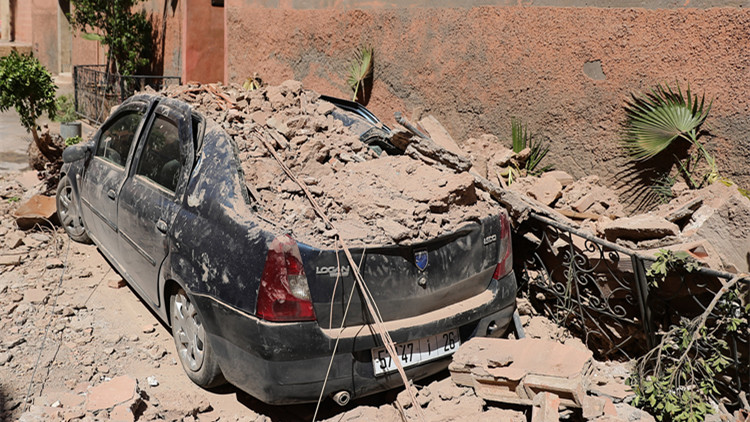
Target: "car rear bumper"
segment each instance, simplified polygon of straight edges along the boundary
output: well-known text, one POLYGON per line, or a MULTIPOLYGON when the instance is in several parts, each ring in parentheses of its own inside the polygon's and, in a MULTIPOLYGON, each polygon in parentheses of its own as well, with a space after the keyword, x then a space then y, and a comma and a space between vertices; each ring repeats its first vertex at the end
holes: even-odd
MULTIPOLYGON (((399 386, 402 382, 397 372, 375 377, 370 349, 382 346, 378 335, 367 325, 343 328, 321 328, 317 322, 271 323, 243 313, 209 297, 199 295, 194 298, 210 336, 211 345, 216 353, 222 370, 228 381, 261 401, 271 404, 284 404, 314 402, 318 399, 338 336, 339 340, 323 397, 346 389, 354 399, 399 386)), ((512 273, 500 280, 492 282, 490 288, 481 294, 445 308, 415 317, 384 323, 394 342, 399 343, 426 337, 458 328, 463 343, 473 336, 502 335, 510 324, 515 306, 516 281, 512 273)), ((407 376, 412 379, 427 377, 446 368, 451 359, 447 357, 405 369, 407 376)))

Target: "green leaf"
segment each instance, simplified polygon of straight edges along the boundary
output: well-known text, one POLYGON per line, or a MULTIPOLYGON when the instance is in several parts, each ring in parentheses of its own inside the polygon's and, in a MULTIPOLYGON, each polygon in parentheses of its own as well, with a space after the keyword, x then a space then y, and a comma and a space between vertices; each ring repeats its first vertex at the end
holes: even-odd
POLYGON ((698 96, 691 93, 690 88, 683 94, 678 84, 675 92, 666 84, 663 88, 660 84, 649 93, 640 96, 632 95, 632 99, 626 102, 626 112, 627 120, 625 134, 622 140, 624 146, 634 160, 643 160, 653 157, 665 149, 675 140, 681 138, 697 144, 697 131, 707 117, 711 107, 711 102, 705 109, 705 94, 698 100, 698 96))
POLYGON ((354 61, 349 65, 347 83, 354 92, 353 101, 355 101, 357 97, 360 88, 366 79, 372 77, 373 48, 369 46, 365 46, 356 51, 354 61))
POLYGON ((84 33, 80 36, 85 40, 102 42, 105 38, 102 35, 94 33, 84 33))

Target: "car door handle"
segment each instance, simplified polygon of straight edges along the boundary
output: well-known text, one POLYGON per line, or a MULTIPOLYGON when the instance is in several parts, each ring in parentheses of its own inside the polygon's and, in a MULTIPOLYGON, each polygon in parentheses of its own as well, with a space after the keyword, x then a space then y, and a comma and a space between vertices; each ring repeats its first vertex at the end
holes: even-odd
POLYGON ((162 233, 166 234, 168 229, 166 222, 163 220, 158 220, 156 224, 156 228, 162 233))
POLYGON ((116 199, 116 194, 114 190, 111 189, 107 191, 107 196, 111 199, 113 200, 116 199))

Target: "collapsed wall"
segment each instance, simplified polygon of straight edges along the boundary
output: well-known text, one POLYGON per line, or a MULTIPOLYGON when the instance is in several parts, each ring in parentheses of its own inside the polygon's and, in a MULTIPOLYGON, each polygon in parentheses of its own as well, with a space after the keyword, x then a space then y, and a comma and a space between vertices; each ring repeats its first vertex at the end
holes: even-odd
POLYGON ((473 177, 465 171, 451 171, 405 155, 378 154, 361 141, 359 137, 333 116, 335 105, 321 99, 318 93, 303 89, 299 81, 287 81, 282 84, 249 91, 237 86, 190 85, 170 87, 163 94, 189 103, 198 111, 221 125, 237 145, 246 183, 257 204, 259 223, 276 232, 290 233, 295 239, 314 246, 332 247, 337 233, 317 216, 300 186, 287 176, 267 147, 273 148, 286 166, 303 182, 334 224, 340 236, 352 245, 368 245, 405 244, 422 241, 453 232, 462 225, 500 212, 501 207, 485 192, 476 188, 473 177))

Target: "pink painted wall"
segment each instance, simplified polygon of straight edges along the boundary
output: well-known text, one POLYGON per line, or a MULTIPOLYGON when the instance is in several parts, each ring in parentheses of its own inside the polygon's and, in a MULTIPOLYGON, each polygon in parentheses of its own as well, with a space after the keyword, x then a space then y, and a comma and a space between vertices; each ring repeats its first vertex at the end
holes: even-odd
POLYGON ((16 42, 27 43, 32 43, 32 13, 33 7, 32 2, 28 0, 24 1, 20 1, 16 0, 14 10, 14 38, 16 42))
POLYGON ((32 45, 35 56, 53 73, 57 73, 59 68, 58 41, 58 7, 57 0, 31 0, 32 14, 32 45))
MULTIPOLYGON (((157 75, 172 75, 181 76, 182 72, 182 8, 178 2, 158 0, 148 0, 138 6, 136 10, 145 10, 146 14, 152 25, 154 56, 149 73, 157 75)), ((96 64, 106 64, 106 50, 97 42, 84 40, 74 31, 73 48, 73 65, 96 64)))
POLYGON ((183 0, 183 6, 184 10, 183 14, 184 18, 182 28, 184 47, 183 57, 184 61, 183 70, 183 81, 195 81, 203 83, 220 82, 224 80, 224 8, 212 6, 209 0, 183 0))
POLYGON ((521 118, 538 138, 551 142, 550 162, 579 178, 593 173, 614 184, 627 161, 619 144, 624 102, 631 92, 641 92, 659 83, 681 84, 715 99, 708 121, 712 135, 704 139, 709 150, 716 155, 722 174, 750 188, 746 163, 750 161, 750 48, 750 11, 741 8, 665 9, 574 7, 410 7, 349 9, 322 5, 317 9, 308 2, 282 1, 226 0, 227 67, 228 82, 240 82, 254 72, 273 85, 291 77, 324 94, 347 97, 352 94, 345 82, 347 67, 358 47, 367 44, 374 46, 374 85, 368 108, 392 125, 394 110, 411 115, 434 114, 458 141, 483 133, 493 133, 509 146, 511 117, 521 118), (603 75, 586 74, 584 65, 600 62, 603 75), (297 2, 311 8, 294 8, 297 2))

